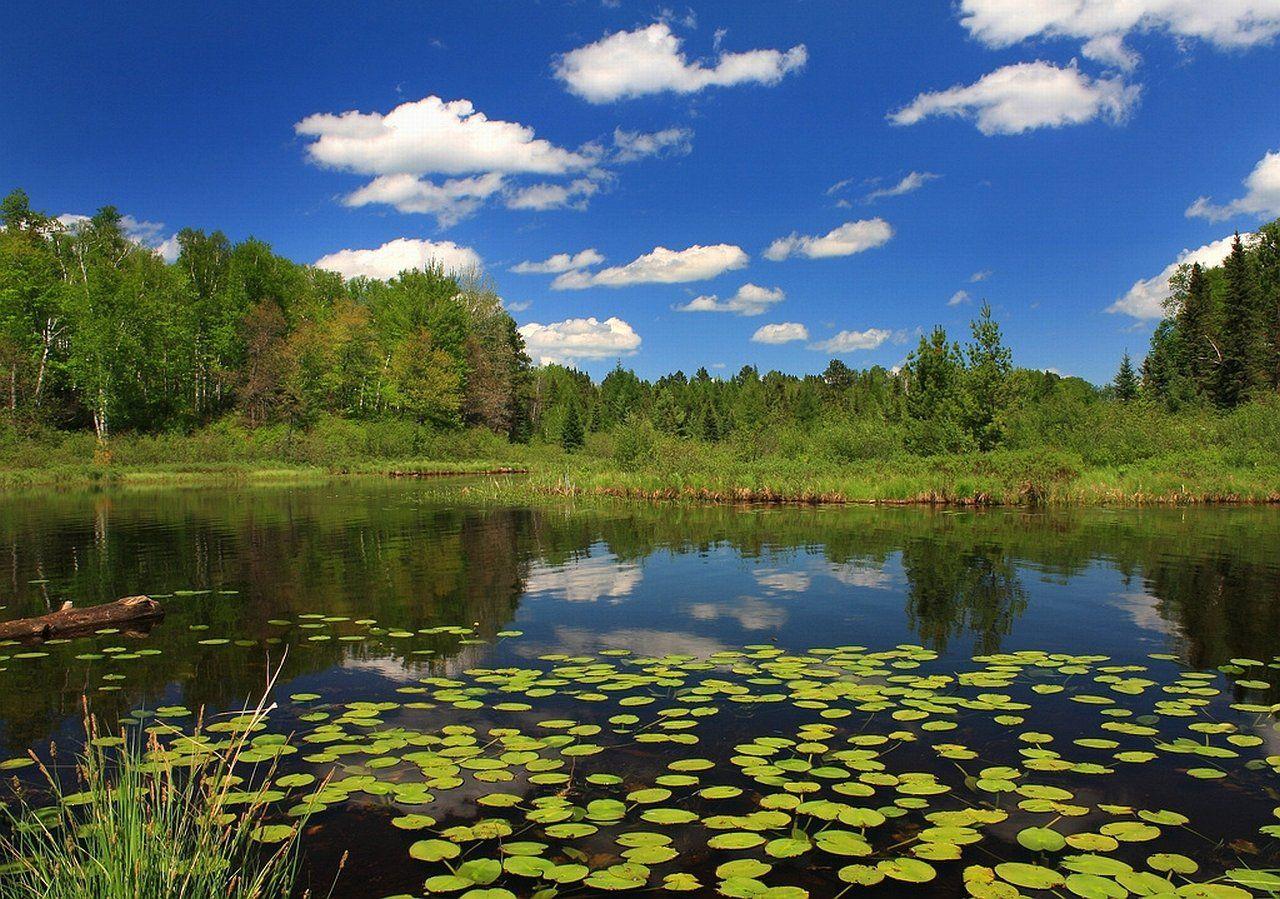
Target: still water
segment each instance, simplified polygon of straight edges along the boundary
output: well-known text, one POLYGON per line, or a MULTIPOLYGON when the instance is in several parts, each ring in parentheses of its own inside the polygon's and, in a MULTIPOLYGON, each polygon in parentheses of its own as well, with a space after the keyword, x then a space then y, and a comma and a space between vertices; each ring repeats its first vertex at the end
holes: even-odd
MULTIPOLYGON (((836 871, 850 862, 870 882, 878 860, 909 855, 934 811, 994 807, 1009 820, 953 821, 931 863, 937 874, 911 890, 940 896, 962 892, 966 865, 1035 864, 1043 872, 1077 848, 1029 852, 1015 837, 1028 825, 1116 839, 1078 839, 1081 849, 1145 871, 1152 852, 1192 858, 1201 873, 1168 882, 1210 881, 1228 869, 1278 867, 1277 840, 1258 828, 1275 824, 1280 740, 1269 711, 1280 650, 1280 509, 997 511, 855 508, 741 508, 563 502, 513 506, 475 499, 466 483, 357 481, 311 486, 10 495, 0 500, 0 617, 19 617, 141 593, 163 597, 167 617, 145 634, 113 634, 38 648, 0 647, 0 759, 80 734, 82 695, 104 719, 162 706, 225 711, 257 697, 270 672, 283 665, 273 726, 297 736, 352 703, 383 703, 373 720, 391 742, 452 725, 523 728, 529 734, 550 717, 602 730, 562 782, 500 772, 455 790, 437 775, 434 805, 353 785, 307 820, 308 876, 323 895, 343 851, 350 854, 335 896, 423 895, 423 879, 447 869, 409 856, 409 846, 447 826, 501 815, 516 821, 514 840, 543 840, 541 855, 594 870, 625 863, 618 827, 664 833, 681 856, 645 851, 652 864, 561 892, 591 896, 631 877, 660 887, 669 872, 693 871, 708 896, 718 885, 760 896, 739 881, 800 886, 815 896, 834 896, 845 888, 836 871), (890 820, 851 828, 867 843, 824 855, 811 843, 830 820, 797 834, 801 817, 768 834, 770 852, 716 852, 708 838, 744 827, 713 814, 747 815, 773 792, 890 809, 890 820), (487 792, 568 797, 574 808, 663 783, 664 770, 677 795, 626 802, 625 822, 597 805, 597 832, 550 840, 515 807, 474 805, 487 792), (698 740, 638 742, 654 715, 643 703, 670 701, 701 683, 716 712, 684 731, 698 740), (626 659, 666 660, 654 678, 611 685, 646 697, 632 704, 571 689, 608 680, 626 659), (459 704, 449 690, 513 687, 506 692, 527 704, 496 713, 499 697, 459 704), (889 686, 886 695, 835 696, 810 687, 842 678, 889 686), (1055 754, 1107 769, 995 771, 1055 754), (1064 788, 1054 809, 1036 809, 1035 792, 1000 794, 1032 781, 1064 788), (1124 830, 1141 810, 1176 810, 1189 824, 1157 814, 1158 836, 1124 830), (883 770, 918 774, 948 788, 915 790, 877 780, 883 770), (709 760, 700 784, 681 784, 669 762, 684 757, 709 760), (428 833, 391 827, 393 817, 425 810, 440 821, 428 833), (525 696, 530 678, 559 667, 558 687, 525 696), (828 785, 870 771, 871 786, 831 794, 828 785), (747 856, 764 860, 734 879, 716 867, 747 856), (1195 756, 1178 739, 1225 746, 1230 755, 1195 756), (693 794, 710 784, 725 786, 722 807, 693 794), (752 771, 749 757, 800 762, 752 771), (1124 726, 1099 731, 1099 706, 1124 726), (652 802, 683 814, 641 817, 652 802), (902 673, 939 679, 891 687, 902 673), (763 697, 757 705, 727 701, 754 690, 763 697), (886 744, 896 752, 887 766, 876 756, 886 744), (948 697, 987 697, 956 708, 948 697), (1209 698, 1174 708, 1188 693, 1209 698), (968 828, 986 826, 976 847, 968 828), (932 736, 919 722, 941 720, 932 736)), ((420 773, 412 762, 370 770, 347 754, 288 757, 285 766, 402 783, 420 773)), ((861 892, 894 896, 919 873, 911 868, 861 892)), ((505 877, 494 885, 528 896, 542 880, 505 877)), ((1010 879, 1034 896, 1035 875, 1006 867, 1010 879)), ((465 858, 498 854, 475 842, 465 858)))

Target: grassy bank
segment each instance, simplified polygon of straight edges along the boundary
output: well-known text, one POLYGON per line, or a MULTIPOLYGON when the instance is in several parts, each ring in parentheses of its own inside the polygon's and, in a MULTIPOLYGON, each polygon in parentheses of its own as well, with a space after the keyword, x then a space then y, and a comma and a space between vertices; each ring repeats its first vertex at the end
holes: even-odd
POLYGON ((1261 503, 1280 502, 1280 465, 1253 469, 1233 468, 1210 456, 1159 458, 1128 466, 1085 468, 1065 453, 997 452, 988 454, 942 458, 904 459, 817 469, 779 459, 742 463, 715 469, 677 468, 624 470, 606 463, 581 460, 557 472, 538 472, 531 476, 527 489, 514 485, 507 490, 531 489, 545 493, 571 495, 599 495, 652 500, 684 499, 719 502, 762 502, 1005 505, 1099 505, 1261 503))
POLYGON ((0 489, 49 488, 190 486, 227 483, 276 484, 314 482, 334 477, 479 475, 520 472, 528 477, 492 479, 483 489, 509 499, 538 495, 612 496, 632 499, 749 502, 943 503, 973 505, 1208 503, 1280 502, 1280 451, 1273 451, 1274 435, 1254 421, 1237 422, 1230 428, 1173 435, 1139 429, 1092 429, 1067 448, 1037 447, 925 457, 836 428, 804 434, 772 432, 711 443, 664 436, 640 425, 587 435, 585 446, 572 453, 550 444, 512 444, 483 430, 441 434, 397 424, 361 424, 330 419, 307 431, 272 428, 251 430, 224 424, 193 433, 119 437, 103 448, 90 435, 43 432, 0 435, 0 489))

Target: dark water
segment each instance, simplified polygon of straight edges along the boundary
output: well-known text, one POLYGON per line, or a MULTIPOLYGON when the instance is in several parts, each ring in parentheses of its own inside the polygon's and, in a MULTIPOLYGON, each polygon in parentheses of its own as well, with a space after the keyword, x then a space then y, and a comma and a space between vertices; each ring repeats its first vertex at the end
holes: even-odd
MULTIPOLYGON (((909 643, 937 652, 929 670, 973 668, 972 657, 1026 650, 1109 657, 1111 665, 1148 665, 1163 684, 1192 669, 1212 671, 1242 658, 1264 663, 1247 676, 1264 679, 1280 652, 1280 509, 1234 509, 1020 512, 850 508, 752 508, 578 504, 508 507, 470 500, 463 485, 367 481, 295 488, 208 489, 8 496, 0 501, 0 616, 39 614, 69 598, 82 605, 139 593, 166 595, 167 617, 146 636, 113 635, 46 647, 38 658, 0 650, 0 758, 78 734, 82 694, 102 716, 167 705, 234 707, 259 693, 271 669, 285 659, 279 693, 316 692, 329 701, 404 699, 395 690, 428 675, 534 665, 543 654, 582 655, 616 648, 644 656, 707 656, 753 644, 792 651, 857 644, 874 652, 909 643), (354 623, 367 619, 409 633, 445 626, 471 627, 473 636, 431 632, 397 640, 354 623), (494 639, 503 630, 521 630, 519 639, 494 639)), ((311 821, 311 877, 325 885, 342 849, 352 854, 335 895, 376 896, 420 889, 426 866, 407 860, 406 847, 423 834, 400 834, 385 823, 395 811, 386 801, 333 807, 311 821)), ((1268 769, 1233 779, 1229 800, 1196 781, 1178 780, 1209 846, 1181 834, 1158 848, 1195 855, 1209 866, 1275 868, 1275 842, 1256 833, 1270 818, 1280 780, 1268 769)), ((1160 808, 1169 772, 1135 765, 1099 783, 1090 800, 1160 808)), ((794 709, 709 724, 702 741, 726 745, 763 733, 794 733, 794 709)), ((1272 724, 1224 708, 1245 693, 1219 674, 1225 690, 1217 715, 1241 718, 1267 742, 1254 755, 1280 752, 1272 724)), ((844 885, 801 871, 769 882, 805 883, 814 896, 835 895, 844 885)), ((1083 707, 1065 704, 1052 724, 1069 739, 1083 707)), ((1275 703, 1280 696, 1268 686, 1249 693, 1252 702, 1275 703)), ((960 888, 956 875, 931 886, 942 895, 960 888)), ((451 721, 438 712, 414 726, 451 721)))

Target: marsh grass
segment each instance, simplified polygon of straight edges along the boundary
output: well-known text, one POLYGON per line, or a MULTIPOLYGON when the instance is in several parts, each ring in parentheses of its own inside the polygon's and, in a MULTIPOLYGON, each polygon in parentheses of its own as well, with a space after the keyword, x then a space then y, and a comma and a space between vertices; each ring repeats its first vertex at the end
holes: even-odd
POLYGON ((31 789, 15 791, 18 799, 0 815, 6 833, 0 840, 5 863, 0 880, 0 898, 39 897, 50 899, 266 899, 293 895, 298 876, 298 833, 304 822, 282 825, 269 823, 263 789, 245 786, 271 780, 275 764, 259 762, 251 737, 264 726, 268 711, 262 702, 211 731, 202 728, 165 746, 155 731, 104 735, 86 710, 86 744, 68 771, 37 761, 41 782, 31 789))

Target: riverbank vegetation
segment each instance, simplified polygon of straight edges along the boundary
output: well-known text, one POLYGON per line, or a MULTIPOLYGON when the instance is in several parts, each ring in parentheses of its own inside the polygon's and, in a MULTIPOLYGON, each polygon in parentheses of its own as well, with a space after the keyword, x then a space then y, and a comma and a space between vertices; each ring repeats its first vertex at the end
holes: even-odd
MULTIPOLYGON (((18 791, 19 800, 0 815, 0 847, 6 858, 0 877, 0 899, 37 896, 55 899, 119 899, 123 897, 180 896, 195 899, 271 899, 293 895, 298 872, 297 843, 298 824, 269 823, 266 814, 273 795, 266 787, 250 787, 252 777, 269 779, 283 739, 254 737, 265 725, 266 713, 261 705, 233 719, 220 721, 189 734, 175 727, 151 727, 149 737, 133 727, 116 734, 102 733, 93 718, 86 719, 85 747, 65 772, 33 757, 10 760, 5 766, 12 771, 20 761, 42 773, 43 781, 18 791), (158 739, 160 731, 178 738, 166 746, 158 739)), ((168 707, 161 714, 173 716, 178 710, 168 707)))
POLYGON ((0 485, 315 476, 337 473, 530 469, 536 490, 652 497, 994 502, 1266 501, 1280 496, 1280 222, 1240 240, 1222 267, 1181 269, 1144 362, 1122 359, 1115 382, 1099 388, 1079 378, 1016 367, 990 308, 983 306, 963 344, 938 327, 923 335, 901 369, 854 369, 834 358, 821 374, 798 376, 746 366, 730 377, 714 377, 704 368, 647 381, 619 364, 600 381, 563 364, 532 367, 519 332, 492 284, 477 272, 410 271, 388 281, 350 279, 283 259, 258 239, 233 244, 219 232, 181 231, 172 264, 127 237, 123 219, 109 206, 89 220, 67 223, 36 213, 20 191, 4 199, 0 235, 0 485))

